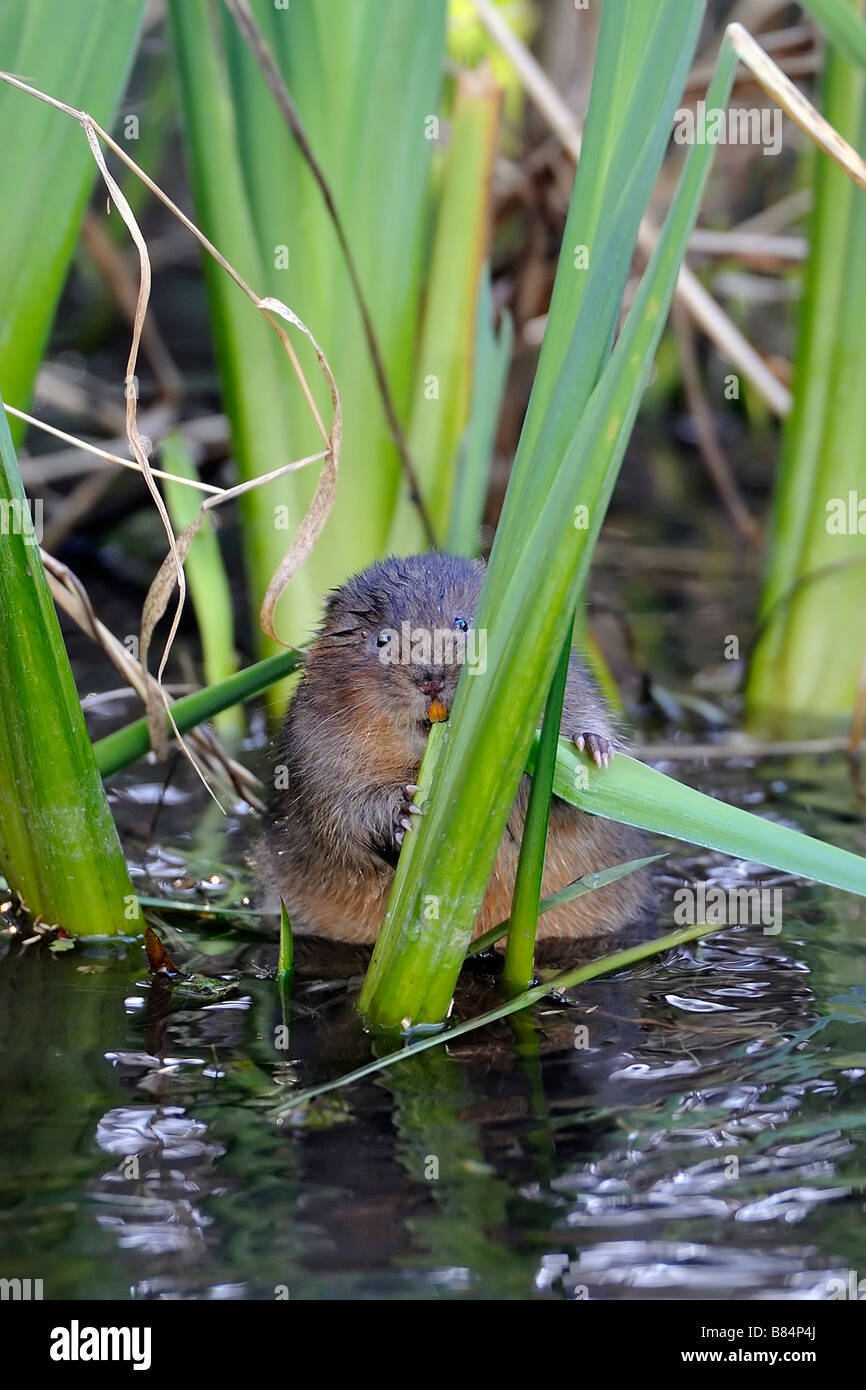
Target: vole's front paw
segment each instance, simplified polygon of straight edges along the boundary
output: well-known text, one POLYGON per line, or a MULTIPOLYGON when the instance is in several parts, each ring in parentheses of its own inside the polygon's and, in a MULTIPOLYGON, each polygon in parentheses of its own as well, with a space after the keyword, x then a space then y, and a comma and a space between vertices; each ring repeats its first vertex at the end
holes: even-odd
POLYGON ((397 845, 401 846, 406 832, 411 829, 413 823, 411 817, 423 814, 422 808, 414 805, 413 798, 420 789, 416 784, 408 784, 401 789, 401 798, 398 804, 394 820, 394 837, 397 845))
POLYGON ((614 755, 615 750, 612 740, 605 735, 591 732, 584 732, 572 735, 572 740, 579 751, 588 751, 599 768, 608 766, 609 761, 614 755))

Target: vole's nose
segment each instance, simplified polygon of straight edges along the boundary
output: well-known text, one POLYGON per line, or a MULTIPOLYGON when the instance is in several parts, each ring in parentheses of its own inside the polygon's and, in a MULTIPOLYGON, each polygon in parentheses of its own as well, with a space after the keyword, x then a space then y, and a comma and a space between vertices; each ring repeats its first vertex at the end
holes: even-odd
POLYGON ((422 679, 418 682, 420 691, 431 698, 438 697, 442 692, 444 688, 444 679, 442 675, 429 672, 422 673, 422 679))

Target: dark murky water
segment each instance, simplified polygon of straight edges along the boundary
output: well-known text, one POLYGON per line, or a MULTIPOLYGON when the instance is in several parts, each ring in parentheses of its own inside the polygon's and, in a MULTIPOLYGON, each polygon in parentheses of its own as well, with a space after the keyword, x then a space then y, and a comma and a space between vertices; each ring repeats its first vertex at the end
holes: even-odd
MULTIPOLYGON (((344 1073, 371 1057, 353 1011, 363 961, 337 950, 302 952, 287 1037, 272 977, 276 947, 246 935, 174 918, 164 936, 178 963, 227 986, 213 997, 150 983, 140 945, 88 945, 58 956, 8 943, 0 969, 0 1062, 4 1107, 0 1156, 2 1275, 43 1279, 45 1297, 271 1299, 283 1287, 293 1299, 763 1298, 826 1299, 866 1274, 866 1048, 866 926, 861 901, 831 890, 784 882, 782 931, 742 926, 573 991, 571 1003, 551 1003, 323 1098, 279 1127, 268 1111, 289 1090, 344 1073)), ((115 780, 114 802, 145 892, 241 900, 249 887, 238 867, 252 822, 238 813, 226 824, 180 774, 149 837, 163 775, 144 767, 115 780)), ((708 790, 862 853, 866 850, 862 812, 842 758, 715 769, 668 769, 708 790)), ((674 879, 731 881, 731 868, 680 845, 667 866, 674 879)), ((660 903, 660 929, 671 927, 671 887, 660 903)), ((484 987, 477 979, 467 987, 476 1009, 484 987)))

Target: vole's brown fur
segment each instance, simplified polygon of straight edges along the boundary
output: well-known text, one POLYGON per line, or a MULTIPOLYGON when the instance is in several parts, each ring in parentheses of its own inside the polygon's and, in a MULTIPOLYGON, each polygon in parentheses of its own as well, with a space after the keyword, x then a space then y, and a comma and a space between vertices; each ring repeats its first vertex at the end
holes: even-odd
MULTIPOLYGON (((435 552, 375 564, 332 594, 277 745, 275 784, 261 845, 262 871, 286 901, 295 930, 353 942, 373 942, 383 921, 400 843, 410 823, 411 800, 429 730, 428 711, 434 698, 450 709, 461 667, 455 661, 423 664, 383 664, 383 632, 452 630, 472 623, 484 573, 483 563, 435 552)), ((543 891, 547 895, 582 875, 645 853, 640 832, 581 812, 556 798, 552 803, 543 891)), ((639 916, 648 896, 644 870, 540 916, 538 940, 610 934, 639 916)), ((599 763, 614 751, 611 720, 589 676, 576 659, 571 659, 560 731, 586 746, 599 763)), ((477 935, 508 917, 530 783, 523 777, 475 928, 477 935)))

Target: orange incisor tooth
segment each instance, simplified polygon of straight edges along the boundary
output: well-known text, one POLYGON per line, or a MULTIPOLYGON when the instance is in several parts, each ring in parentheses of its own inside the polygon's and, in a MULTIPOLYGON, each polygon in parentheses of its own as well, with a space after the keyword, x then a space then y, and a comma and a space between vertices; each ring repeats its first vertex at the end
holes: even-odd
POLYGON ((447 720, 448 716, 448 709, 440 700, 433 700, 429 706, 428 711, 428 717, 431 723, 443 722, 447 720))

